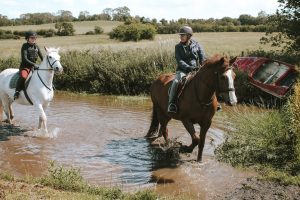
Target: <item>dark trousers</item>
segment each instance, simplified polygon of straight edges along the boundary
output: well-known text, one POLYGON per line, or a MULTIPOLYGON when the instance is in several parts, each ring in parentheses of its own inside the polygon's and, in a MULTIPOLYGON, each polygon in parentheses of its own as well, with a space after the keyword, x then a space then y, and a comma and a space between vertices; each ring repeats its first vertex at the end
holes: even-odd
POLYGON ((20 76, 17 81, 16 90, 17 91, 19 92, 24 89, 25 80, 27 80, 21 76, 20 76))

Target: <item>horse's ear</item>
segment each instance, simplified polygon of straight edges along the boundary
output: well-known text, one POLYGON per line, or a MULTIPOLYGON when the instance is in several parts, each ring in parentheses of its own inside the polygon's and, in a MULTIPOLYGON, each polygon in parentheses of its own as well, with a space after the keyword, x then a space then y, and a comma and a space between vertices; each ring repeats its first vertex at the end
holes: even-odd
POLYGON ((238 56, 234 57, 234 58, 230 60, 230 66, 236 61, 237 57, 238 56))
POLYGON ((58 47, 57 50, 58 53, 60 51, 60 47, 58 47))
POLYGON ((223 65, 223 64, 225 61, 225 57, 223 57, 219 60, 219 64, 223 65))
POLYGON ((44 46, 45 51, 48 52, 48 48, 44 46))

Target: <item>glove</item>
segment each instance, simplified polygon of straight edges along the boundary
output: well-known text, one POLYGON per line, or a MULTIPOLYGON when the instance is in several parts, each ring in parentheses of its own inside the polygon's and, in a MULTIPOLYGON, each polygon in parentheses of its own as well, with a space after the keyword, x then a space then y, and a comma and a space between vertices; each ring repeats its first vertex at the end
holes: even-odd
POLYGON ((39 65, 35 64, 33 67, 34 71, 35 70, 39 69, 39 65))

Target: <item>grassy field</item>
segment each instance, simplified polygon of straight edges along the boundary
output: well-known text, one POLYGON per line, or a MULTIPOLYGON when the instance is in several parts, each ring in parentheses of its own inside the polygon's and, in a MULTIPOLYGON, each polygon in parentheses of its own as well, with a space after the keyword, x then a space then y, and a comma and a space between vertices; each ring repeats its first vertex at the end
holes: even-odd
MULTIPOLYGON (((156 35, 154 41, 147 41, 145 40, 137 42, 120 42, 116 40, 109 39, 109 35, 103 34, 101 35, 80 35, 59 37, 43 38, 38 38, 37 42, 41 47, 45 46, 50 47, 48 46, 60 47, 63 51, 70 50, 92 50, 111 49, 115 51, 131 49, 167 49, 173 52, 175 44, 180 40, 177 34, 156 35)), ((243 32, 233 32, 211 33, 205 32, 203 33, 198 33, 194 34, 194 38, 201 43, 208 56, 218 53, 221 54, 225 53, 233 56, 240 55, 242 51, 251 50, 255 50, 263 47, 266 51, 271 48, 259 44, 259 40, 265 33, 243 32)), ((0 57, 19 56, 19 52, 22 45, 25 41, 23 38, 19 40, 0 40, 0 57)))
MULTIPOLYGON (((73 22, 76 36, 70 36, 46 38, 39 38, 38 43, 41 47, 48 46, 61 47, 62 50, 76 50, 80 49, 87 50, 111 49, 116 51, 121 50, 145 48, 160 49, 167 49, 173 52, 175 44, 180 40, 177 34, 172 34, 156 35, 154 41, 124 42, 120 42, 116 40, 111 40, 107 34, 109 32, 115 27, 123 23, 122 22, 108 21, 84 21, 82 22, 73 22), (95 25, 104 28, 104 34, 100 35, 84 35, 86 32, 94 30, 95 25)), ((256 50, 263 47, 265 51, 271 48, 259 44, 259 40, 265 33, 249 32, 204 32, 202 33, 195 33, 194 38, 202 44, 208 56, 218 53, 220 54, 225 53, 233 56, 240 55, 242 51, 251 50, 256 50)), ((0 58, 12 56, 19 56, 19 52, 22 45, 25 41, 24 39, 14 40, 0 40, 0 58)), ((50 24, 34 25, 8 26, 0 27, 0 29, 7 30, 17 30, 19 31, 45 29, 54 28, 54 23, 50 24)))
MULTIPOLYGON (((81 22, 73 22, 74 28, 76 30, 75 34, 84 34, 89 31, 93 31, 95 27, 95 26, 99 26, 103 28, 104 29, 104 33, 108 33, 109 32, 115 27, 121 24, 123 24, 122 22, 112 21, 83 21, 81 22)), ((5 30, 9 30, 13 31, 17 30, 18 31, 31 30, 48 29, 52 28, 55 29, 55 23, 50 23, 52 24, 33 25, 29 25, 11 26, 4 26, 0 27, 0 29, 5 30)))

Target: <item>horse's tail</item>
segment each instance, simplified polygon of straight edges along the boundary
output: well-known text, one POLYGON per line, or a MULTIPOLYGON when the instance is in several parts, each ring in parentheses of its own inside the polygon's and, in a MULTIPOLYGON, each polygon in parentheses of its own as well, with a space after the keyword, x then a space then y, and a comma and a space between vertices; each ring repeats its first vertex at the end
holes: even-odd
POLYGON ((159 126, 159 121, 157 115, 157 105, 156 105, 153 103, 152 115, 151 120, 151 124, 147 134, 146 137, 148 137, 148 138, 153 136, 156 132, 157 133, 159 126))

